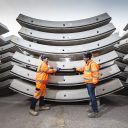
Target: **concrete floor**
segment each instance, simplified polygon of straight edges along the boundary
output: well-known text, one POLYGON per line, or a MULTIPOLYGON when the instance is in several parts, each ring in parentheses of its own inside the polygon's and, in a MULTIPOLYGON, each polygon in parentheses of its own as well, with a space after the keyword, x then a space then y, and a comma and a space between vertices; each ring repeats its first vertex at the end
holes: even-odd
POLYGON ((99 118, 91 119, 87 117, 88 102, 84 103, 66 104, 52 104, 52 106, 51 110, 44 111, 40 112, 39 116, 35 117, 31 116, 28 111, 29 111, 30 102, 28 98, 24 96, 19 94, 15 94, 15 95, 4 97, 0 97, 0 128, 128 128, 128 97, 116 95, 107 96, 104 100, 102 105, 101 106, 101 112, 102 116, 99 118))

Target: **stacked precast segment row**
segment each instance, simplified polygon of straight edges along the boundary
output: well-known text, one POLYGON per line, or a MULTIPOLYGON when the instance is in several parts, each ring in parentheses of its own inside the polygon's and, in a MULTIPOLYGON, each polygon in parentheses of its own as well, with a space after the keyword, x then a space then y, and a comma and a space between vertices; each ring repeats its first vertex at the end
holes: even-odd
POLYGON ((13 77, 12 76, 10 72, 10 71, 12 68, 14 64, 15 63, 11 62, 11 59, 15 51, 16 51, 15 46, 13 43, 10 43, 11 36, 5 38, 2 36, 1 35, 6 33, 9 32, 8 28, 4 25, 1 23, 0 24, 0 96, 6 95, 12 93, 12 90, 9 89, 9 87, 11 83, 13 77))
POLYGON ((47 91, 46 99, 50 101, 69 102, 79 101, 86 100, 89 98, 82 75, 74 72, 73 69, 75 67, 82 67, 84 64, 83 57, 83 53, 89 51, 93 52, 93 59, 101 65, 100 74, 100 82, 96 89, 96 96, 99 97, 118 91, 125 87, 123 86, 122 71, 122 67, 120 63, 122 63, 122 58, 126 55, 119 51, 115 51, 114 45, 119 44, 120 38, 118 34, 112 32, 116 29, 112 23, 108 23, 111 21, 111 17, 106 13, 90 18, 81 20, 73 21, 49 21, 41 20, 33 18, 20 14, 17 19, 22 27, 19 32, 20 36, 24 39, 19 38, 15 36, 12 37, 11 42, 21 49, 21 51, 27 51, 28 55, 16 51, 12 58, 15 63, 19 63, 19 65, 14 65, 10 73, 19 78, 13 80, 10 86, 11 89, 28 96, 33 96, 34 91, 35 87, 35 75, 38 64, 40 60, 38 58, 42 52, 50 58, 49 63, 50 67, 60 67, 61 69, 58 73, 50 75, 49 80, 47 91), (114 63, 116 59, 117 63, 114 63))
POLYGON ((128 29, 127 31, 128 27, 128 24, 127 24, 124 29, 124 32, 121 39, 120 44, 119 43, 116 47, 118 48, 118 51, 120 51, 126 54, 125 55, 123 58, 123 63, 126 65, 124 69, 124 75, 122 75, 126 77, 126 80, 125 85, 126 85, 124 89, 120 91, 121 94, 126 95, 128 96, 128 29))

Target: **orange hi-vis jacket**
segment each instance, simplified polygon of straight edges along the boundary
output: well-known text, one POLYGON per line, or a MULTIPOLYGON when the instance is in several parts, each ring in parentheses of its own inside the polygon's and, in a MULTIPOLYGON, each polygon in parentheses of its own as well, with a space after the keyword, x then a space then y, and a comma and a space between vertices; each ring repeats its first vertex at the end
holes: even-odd
POLYGON ((99 71, 100 65, 96 63, 92 60, 88 60, 87 63, 86 62, 83 68, 76 68, 76 70, 80 72, 84 72, 83 76, 84 78, 84 82, 87 83, 97 84, 99 81, 99 71))
POLYGON ((48 64, 42 61, 41 62, 38 67, 36 74, 36 82, 39 82, 47 84, 48 82, 49 74, 51 73, 55 73, 56 71, 56 69, 49 69, 48 64))

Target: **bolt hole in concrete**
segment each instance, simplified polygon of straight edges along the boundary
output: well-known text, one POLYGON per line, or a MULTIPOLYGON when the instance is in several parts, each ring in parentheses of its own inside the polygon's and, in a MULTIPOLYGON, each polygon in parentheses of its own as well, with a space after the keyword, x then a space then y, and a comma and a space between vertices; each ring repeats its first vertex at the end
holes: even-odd
POLYGON ((64 51, 64 50, 65 49, 61 50, 64 51))
POLYGON ((66 97, 66 94, 63 96, 66 97))
POLYGON ((32 23, 35 21, 31 20, 32 23))
POLYGON ((65 26, 65 24, 62 25, 65 26))
POLYGON ((27 61, 30 62, 30 60, 27 61))
POLYGON ((97 21, 100 19, 96 18, 96 22, 97 21))
POLYGON ((105 89, 102 89, 102 91, 105 91, 105 89))
POLYGON ((26 90, 29 91, 29 89, 26 90))
POLYGON ((62 66, 65 67, 65 65, 62 66))
POLYGON ((63 40, 65 37, 66 36, 63 36, 63 40))
POLYGON ((30 75, 28 74, 27 74, 28 76, 30 75))
POLYGON ((29 47, 31 47, 31 44, 29 44, 29 47))
POLYGON ((98 43, 97 46, 100 46, 98 43))
POLYGON ((99 31, 96 32, 99 33, 99 31))
POLYGON ((101 61, 99 58, 99 63, 101 61))
POLYGON ((32 32, 29 33, 32 34, 32 32))

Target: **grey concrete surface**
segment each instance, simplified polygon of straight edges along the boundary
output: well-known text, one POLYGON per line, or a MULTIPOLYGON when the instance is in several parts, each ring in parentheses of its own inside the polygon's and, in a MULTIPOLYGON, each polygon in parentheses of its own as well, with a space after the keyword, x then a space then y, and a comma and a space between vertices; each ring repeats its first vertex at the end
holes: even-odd
POLYGON ((4 24, 0 23, 0 35, 1 35, 6 33, 10 31, 9 30, 4 24))
MULTIPOLYGON (((78 103, 62 104, 56 103, 52 103, 51 108, 52 106, 51 110, 44 111, 40 112, 39 116, 35 117, 31 116, 28 111, 29 111, 30 100, 26 97, 22 95, 18 94, 13 95, 5 97, 0 97, 0 128, 128 128, 128 97, 124 96, 116 95, 111 95, 106 97, 102 100, 101 109, 101 117, 99 118, 91 119, 87 117, 88 102, 78 103)), ((38 105, 37 108, 38 110, 38 105)))

